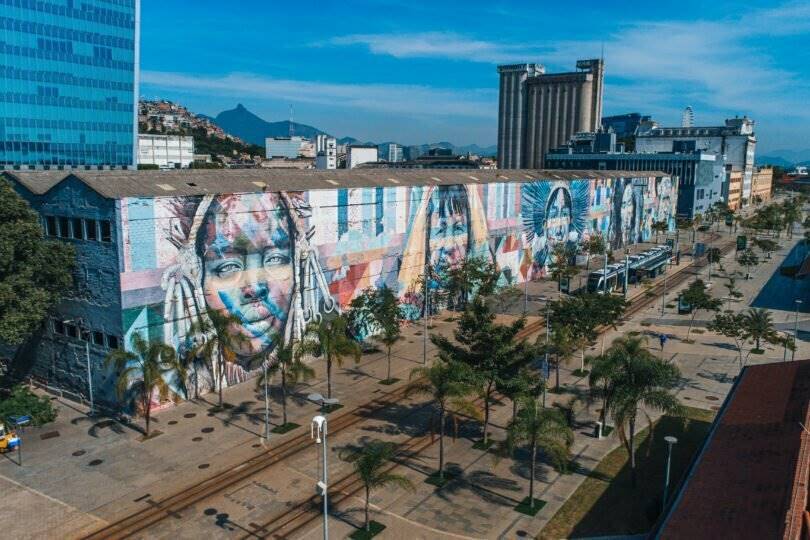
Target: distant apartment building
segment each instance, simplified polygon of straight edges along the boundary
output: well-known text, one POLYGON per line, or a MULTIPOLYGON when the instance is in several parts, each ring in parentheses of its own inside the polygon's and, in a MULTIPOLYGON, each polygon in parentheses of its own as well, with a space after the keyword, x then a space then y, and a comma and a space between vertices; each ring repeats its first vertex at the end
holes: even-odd
POLYGON ((773 180, 773 168, 769 167, 759 167, 754 169, 752 177, 752 181, 751 196, 752 202, 761 201, 767 201, 772 198, 773 180))
POLYGON ((322 135, 318 135, 315 142, 316 147, 315 168, 317 169, 332 170, 337 168, 338 161, 337 158, 337 143, 335 138, 322 135))
POLYGON ((404 161, 404 146, 394 143, 379 144, 378 146, 379 159, 391 163, 395 163, 404 161))
POLYGON ((553 74, 546 74, 544 66, 537 64, 502 65, 497 68, 500 75, 498 132, 498 166, 503 169, 528 168, 543 168, 545 156, 550 150, 566 143, 575 132, 595 132, 601 126, 604 68, 603 61, 598 59, 576 61, 576 72, 553 74))
POLYGON ((101 167, 130 168, 136 165, 140 1, 136 0, 83 0, 77 2, 63 0, 3 1, 0 10, 0 151, 0 168, 28 168, 101 167))
POLYGON ((279 158, 283 158, 294 159, 298 157, 301 153, 303 145, 308 141, 302 137, 296 136, 290 137, 270 137, 265 139, 266 151, 266 159, 279 158))
POLYGON ((187 168, 194 160, 194 137, 187 136, 138 134, 138 165, 156 165, 161 168, 187 168))
POLYGON ((756 140, 753 120, 744 117, 740 118, 727 119, 724 126, 702 127, 653 127, 643 132, 639 132, 636 138, 636 152, 678 152, 701 151, 711 152, 725 157, 726 164, 730 164, 733 171, 741 171, 743 175, 742 198, 750 202, 754 168, 756 140))
POLYGON ((577 153, 564 153, 562 148, 546 155, 546 168, 553 169, 615 171, 659 171, 678 178, 677 195, 677 214, 682 217, 691 218, 706 211, 715 203, 723 200, 724 184, 726 177, 724 163, 721 156, 707 152, 647 154, 610 152, 594 153, 581 152, 577 153))
POLYGON ((378 150, 377 146, 371 145, 350 145, 347 147, 346 168, 352 169, 363 163, 372 163, 378 161, 378 150))

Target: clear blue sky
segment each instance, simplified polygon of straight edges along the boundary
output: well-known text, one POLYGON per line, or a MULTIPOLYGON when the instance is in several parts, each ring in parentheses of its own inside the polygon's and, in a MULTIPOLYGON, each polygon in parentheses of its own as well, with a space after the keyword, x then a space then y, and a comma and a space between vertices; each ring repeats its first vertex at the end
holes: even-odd
POLYGON ((810 149, 810 1, 782 3, 747 0, 653 2, 645 1, 511 2, 478 1, 440 2, 384 0, 298 1, 142 0, 142 96, 177 100, 200 112, 212 115, 241 103, 267 120, 287 119, 292 104, 295 120, 315 126, 338 136, 350 135, 363 140, 395 140, 408 144, 446 140, 458 144, 495 144, 497 129, 497 63, 531 61, 545 64, 549 71, 572 70, 576 59, 600 56, 603 46, 606 63, 605 114, 639 111, 668 124, 679 124, 682 108, 691 104, 699 125, 713 125, 730 116, 746 114, 756 120, 760 154, 776 149, 810 149))

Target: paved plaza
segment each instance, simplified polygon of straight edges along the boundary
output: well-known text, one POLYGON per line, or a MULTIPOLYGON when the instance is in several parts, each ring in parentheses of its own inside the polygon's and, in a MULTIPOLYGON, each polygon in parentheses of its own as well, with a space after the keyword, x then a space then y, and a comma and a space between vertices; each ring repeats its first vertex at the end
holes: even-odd
MULTIPOLYGON (((227 470, 263 451, 263 402, 252 381, 226 390, 225 401, 232 406, 224 412, 214 412, 215 394, 157 412, 154 426, 161 434, 143 442, 139 431, 106 418, 87 418, 84 408, 56 399, 60 415, 54 424, 24 432, 23 467, 17 466, 15 454, 0 457, 0 485, 6 495, 0 516, 12 537, 78 537, 115 518, 137 510, 217 472, 227 470)), ((400 456, 397 471, 411 478, 416 490, 386 489, 373 493, 374 519, 388 525, 382 538, 511 538, 536 536, 594 466, 620 443, 615 436, 598 440, 592 435, 596 411, 583 408, 576 414, 576 439, 572 451, 579 470, 562 476, 543 462, 536 483, 537 495, 548 503, 533 519, 512 509, 528 492, 528 471, 522 460, 502 459, 471 447, 481 433, 477 423, 461 423, 458 439, 447 438, 445 462, 459 476, 440 491, 423 481, 436 468, 438 443, 417 455, 400 456)), ((239 538, 250 532, 261 534, 260 526, 314 492, 318 472, 317 447, 269 467, 251 478, 158 524, 147 536, 151 538, 239 538)), ((687 317, 667 307, 661 316, 661 298, 605 336, 606 343, 630 331, 650 335, 649 348, 674 360, 684 373, 678 396, 687 405, 717 411, 739 372, 738 356, 728 340, 704 330, 707 314, 698 313, 692 343, 685 343, 687 317), (663 352, 659 350, 657 337, 661 332, 671 336, 663 352)), ((399 442, 426 435, 430 411, 422 398, 407 399, 330 438, 330 476, 337 479, 350 470, 339 458, 340 451, 374 437, 399 442)), ((334 392, 346 407, 362 404, 395 388, 378 384, 385 376, 385 353, 367 353, 359 364, 349 361, 335 371, 334 392)), ((303 397, 312 392, 325 392, 322 362, 315 362, 316 378, 298 388, 288 407, 291 420, 305 426, 287 435, 272 435, 270 447, 305 430, 318 407, 303 397)), ((394 348, 393 373, 405 383, 412 368, 422 365, 424 336, 421 322, 407 327, 404 340, 394 348)), ((745 296, 734 308, 743 309, 771 277, 792 245, 783 239, 783 248, 754 269, 751 280, 737 279, 738 286, 745 296)), ((332 508, 332 536, 343 538, 362 522, 362 499, 354 497, 332 508)), ((587 381, 573 375, 577 360, 562 369, 563 394, 548 394, 549 404, 563 403, 587 391, 587 381)), ((543 298, 556 295, 553 283, 531 283, 528 290, 529 314, 540 312, 543 298)), ((501 439, 512 410, 508 401, 494 407, 491 430, 494 439, 501 439)), ((782 361, 783 349, 768 346, 764 355, 746 355, 748 363, 782 361)), ((455 326, 447 313, 435 318, 431 332, 449 335, 455 326)), ((794 312, 776 310, 772 313, 780 328, 792 328, 794 312)), ((300 536, 313 539, 321 537, 320 520, 313 522, 300 536)), ((280 424, 280 406, 274 394, 271 422, 280 424)), ((714 277, 712 291, 717 297, 726 292, 719 277, 714 277)), ((800 340, 797 358, 807 358, 810 345, 800 340)), ((737 270, 732 253, 723 261, 727 271, 737 270)), ((524 309, 522 297, 508 310, 515 315, 524 309)), ((674 304, 678 289, 669 291, 664 306, 674 304)), ((633 287, 629 296, 644 294, 642 287, 633 287)), ((702 269, 702 279, 708 280, 708 269, 702 269)), ((600 342, 589 353, 599 353, 600 342)), ((434 349, 428 343, 428 358, 434 349)))

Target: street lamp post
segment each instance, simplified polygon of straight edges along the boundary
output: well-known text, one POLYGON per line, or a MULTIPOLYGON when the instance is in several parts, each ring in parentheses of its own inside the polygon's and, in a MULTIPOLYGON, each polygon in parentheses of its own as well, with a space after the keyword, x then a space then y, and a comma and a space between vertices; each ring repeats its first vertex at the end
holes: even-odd
POLYGON ((664 278, 663 285, 664 287, 662 297, 661 312, 661 316, 663 317, 665 313, 665 300, 667 288, 667 271, 666 264, 665 262, 664 271, 664 278))
POLYGON ((323 501, 323 536, 324 540, 328 540, 328 518, 327 483, 328 479, 327 472, 327 420, 323 415, 318 415, 312 418, 311 429, 311 438, 315 439, 315 444, 322 444, 322 480, 317 483, 317 487, 321 489, 323 501))
POLYGON ((795 356, 796 350, 798 346, 798 323, 799 305, 803 303, 801 299, 796 299, 795 302, 796 308, 795 312, 793 342, 793 348, 791 357, 791 361, 795 361, 795 356))
POLYGON ((667 502, 670 479, 671 458, 673 445, 678 442, 676 437, 672 436, 667 436, 663 438, 666 442, 668 447, 667 454, 664 489, 663 495, 662 512, 666 510, 666 506, 667 502))

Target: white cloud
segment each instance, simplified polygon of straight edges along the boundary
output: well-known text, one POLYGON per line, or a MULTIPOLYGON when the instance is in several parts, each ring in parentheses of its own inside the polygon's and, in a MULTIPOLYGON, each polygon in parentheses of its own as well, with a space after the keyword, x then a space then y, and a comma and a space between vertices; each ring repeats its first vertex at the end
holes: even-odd
POLYGON ((356 34, 332 38, 328 43, 341 46, 363 45, 375 54, 392 56, 398 58, 440 58, 489 63, 501 63, 524 60, 535 53, 530 46, 501 43, 476 39, 452 32, 426 32, 424 33, 392 34, 356 34))
POLYGON ((267 78, 252 74, 233 73, 220 77, 190 75, 181 73, 153 71, 141 71, 141 82, 155 87, 237 97, 247 96, 282 100, 413 116, 425 115, 450 117, 454 116, 486 119, 490 120, 496 116, 497 102, 497 89, 453 89, 416 85, 382 84, 341 84, 324 82, 267 78))
POLYGON ((638 110, 654 112, 679 110, 688 103, 696 106, 700 121, 717 121, 723 118, 701 118, 700 113, 717 115, 744 114, 758 118, 791 116, 810 120, 810 86, 797 74, 778 67, 776 60, 769 54, 768 45, 781 36, 798 35, 810 32, 810 2, 785 4, 771 9, 749 10, 737 18, 717 20, 639 22, 620 26, 615 32, 597 39, 553 41, 520 45, 479 39, 450 32, 391 34, 359 34, 337 37, 328 42, 334 45, 364 45, 374 54, 405 58, 438 58, 494 63, 525 61, 539 62, 557 69, 570 69, 576 59, 598 56, 604 46, 608 84, 605 95, 606 106, 610 108, 625 106, 638 110))

